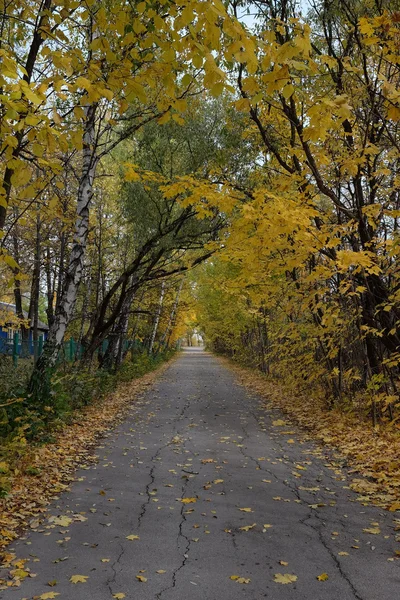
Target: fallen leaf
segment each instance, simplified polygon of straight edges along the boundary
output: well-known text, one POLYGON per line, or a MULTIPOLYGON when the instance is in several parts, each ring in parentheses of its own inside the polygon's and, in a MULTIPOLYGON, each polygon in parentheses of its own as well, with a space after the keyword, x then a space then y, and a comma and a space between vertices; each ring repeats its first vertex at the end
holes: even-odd
POLYGON ((116 600, 121 600, 126 597, 124 593, 120 592, 120 593, 113 594, 113 598, 118 599, 116 600))
POLYGON ((133 541, 134 540, 139 540, 140 538, 139 536, 132 534, 128 536, 126 536, 126 539, 133 541))
POLYGON ((56 525, 62 526, 63 527, 67 527, 71 524, 73 520, 70 518, 66 516, 62 516, 58 517, 54 517, 49 519, 49 521, 56 525))
POLYGON ((322 573, 321 575, 317 576, 317 580, 320 581, 324 581, 328 580, 329 577, 327 573, 322 573))
POLYGON ((217 479, 213 481, 214 484, 218 484, 223 483, 224 480, 222 479, 217 479))
POLYGON ((339 554, 337 555, 342 556, 348 556, 349 554, 348 552, 342 551, 337 553, 339 554))
POLYGON ((189 497, 185 498, 177 499, 179 501, 184 504, 195 503, 197 502, 197 498, 193 497, 189 497))
POLYGON ((246 532, 252 529, 256 526, 256 523, 251 524, 253 525, 244 526, 239 528, 239 530, 243 531, 247 531, 246 532))
POLYGON ((51 600, 55 598, 61 594, 57 592, 48 592, 39 596, 39 599, 42 600, 51 600))
POLYGON ((247 579, 238 575, 233 575, 229 577, 231 578, 230 579, 237 582, 237 583, 246 584, 250 583, 251 579, 247 579))
POLYGON ((371 534, 375 534, 376 535, 381 533, 381 530, 377 527, 373 527, 375 528, 365 528, 364 527, 363 532, 371 534))
POLYGON ((249 513, 253 512, 251 508, 239 508, 240 511, 244 512, 249 513))
POLYGON ((72 575, 69 581, 75 584, 78 583, 86 583, 86 582, 89 577, 90 576, 76 575, 72 575))
POLYGON ((167 573, 166 572, 166 571, 162 569, 158 570, 157 569, 156 573, 161 574, 167 573))
POLYGON ((280 419, 272 421, 272 425, 275 426, 286 426, 287 424, 284 420, 280 419))
POLYGON ((278 573, 274 575, 274 580, 276 583, 285 584, 289 584, 294 582, 298 579, 296 575, 288 574, 282 574, 278 573))
POLYGON ((288 566, 289 563, 285 561, 281 560, 280 559, 279 564, 281 564, 283 566, 288 566))
POLYGON ((147 582, 147 578, 143 576, 139 575, 138 576, 137 574, 136 579, 139 581, 145 583, 143 582, 147 582))

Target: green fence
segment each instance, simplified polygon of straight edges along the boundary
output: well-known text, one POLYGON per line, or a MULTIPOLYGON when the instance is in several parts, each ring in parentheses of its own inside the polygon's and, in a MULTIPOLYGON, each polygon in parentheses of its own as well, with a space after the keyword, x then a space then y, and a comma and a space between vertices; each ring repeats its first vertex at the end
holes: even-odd
MULTIPOLYGON (((23 352, 19 333, 16 332, 13 339, 12 358, 14 366, 17 366, 19 358, 28 358, 32 353, 35 360, 42 354, 45 341, 43 335, 39 336, 38 340, 32 343, 33 351, 27 353, 26 357, 25 357, 23 352)), ((72 337, 64 343, 60 352, 58 360, 59 363, 66 362, 71 362, 78 361, 82 358, 84 350, 84 346, 72 337)), ((130 350, 141 351, 144 347, 143 341, 136 339, 134 340, 123 340, 123 354, 130 350)), ((105 354, 109 344, 109 339, 105 339, 97 351, 98 354, 105 354)))

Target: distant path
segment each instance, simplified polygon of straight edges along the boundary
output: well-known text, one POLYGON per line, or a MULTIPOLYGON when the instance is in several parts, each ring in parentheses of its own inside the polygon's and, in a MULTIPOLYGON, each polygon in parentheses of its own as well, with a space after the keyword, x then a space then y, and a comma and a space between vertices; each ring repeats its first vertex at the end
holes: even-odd
POLYGON ((400 548, 393 530, 393 515, 371 507, 363 507, 347 487, 341 470, 323 466, 329 460, 288 426, 271 423, 283 417, 276 412, 266 413, 258 409, 258 401, 234 382, 233 375, 212 356, 197 349, 189 349, 182 354, 140 401, 136 401, 127 420, 106 437, 99 449, 99 465, 78 471, 76 483, 52 505, 51 515, 65 517, 55 525, 46 518, 41 528, 13 545, 19 557, 30 557, 29 567, 36 577, 26 579, 20 587, 0 592, 0 598, 7 600, 38 597, 53 591, 60 600, 108 600, 123 593, 128 600, 290 600, 394 600, 400 597, 400 565, 398 559, 390 560, 400 548), (297 582, 285 584, 275 583, 274 575, 297 575, 297 582), (85 583, 70 583, 72 575, 89 576, 85 583), (233 574, 251 580, 248 584, 229 579, 233 574), (87 519, 69 523, 74 514, 87 519), (323 572, 329 576, 325 581, 316 580, 323 572), (141 539, 126 539, 130 534, 141 539), (148 579, 142 583, 137 576, 148 579))

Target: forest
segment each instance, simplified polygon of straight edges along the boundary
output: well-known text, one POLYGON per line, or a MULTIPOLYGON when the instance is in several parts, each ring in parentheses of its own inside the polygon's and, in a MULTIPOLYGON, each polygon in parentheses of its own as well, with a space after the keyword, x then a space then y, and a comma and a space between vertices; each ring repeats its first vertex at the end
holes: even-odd
POLYGON ((79 410, 112 391, 116 384, 142 375, 167 359, 197 331, 204 337, 208 349, 251 367, 308 405, 353 415, 367 427, 396 427, 400 416, 400 271, 397 263, 400 245, 400 3, 390 0, 313 0, 307 4, 289 0, 145 0, 2 0, 0 15, 1 156, 0 213, 0 476, 2 493, 7 494, 10 474, 27 444, 47 441, 79 410))

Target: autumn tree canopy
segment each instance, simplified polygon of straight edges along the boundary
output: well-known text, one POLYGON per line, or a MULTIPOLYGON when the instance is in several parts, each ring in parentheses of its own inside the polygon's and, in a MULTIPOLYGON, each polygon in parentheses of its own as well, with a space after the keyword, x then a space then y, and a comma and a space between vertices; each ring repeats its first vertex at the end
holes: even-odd
POLYGON ((360 397, 374 419, 396 418, 400 358, 398 245, 400 137, 399 46, 400 9, 396 2, 312 1, 307 7, 291 0, 142 2, 19 1, 1 4, 1 169, 0 205, 2 301, 14 303, 23 342, 28 339, 27 311, 37 340, 39 316, 50 328, 43 352, 37 359, 29 390, 37 398, 41 398, 65 342, 72 337, 80 342, 79 359, 90 367, 114 368, 123 361, 125 340, 138 339, 151 353, 180 337, 186 314, 195 314, 210 346, 250 362, 272 376, 283 377, 327 396, 329 405, 360 397))

